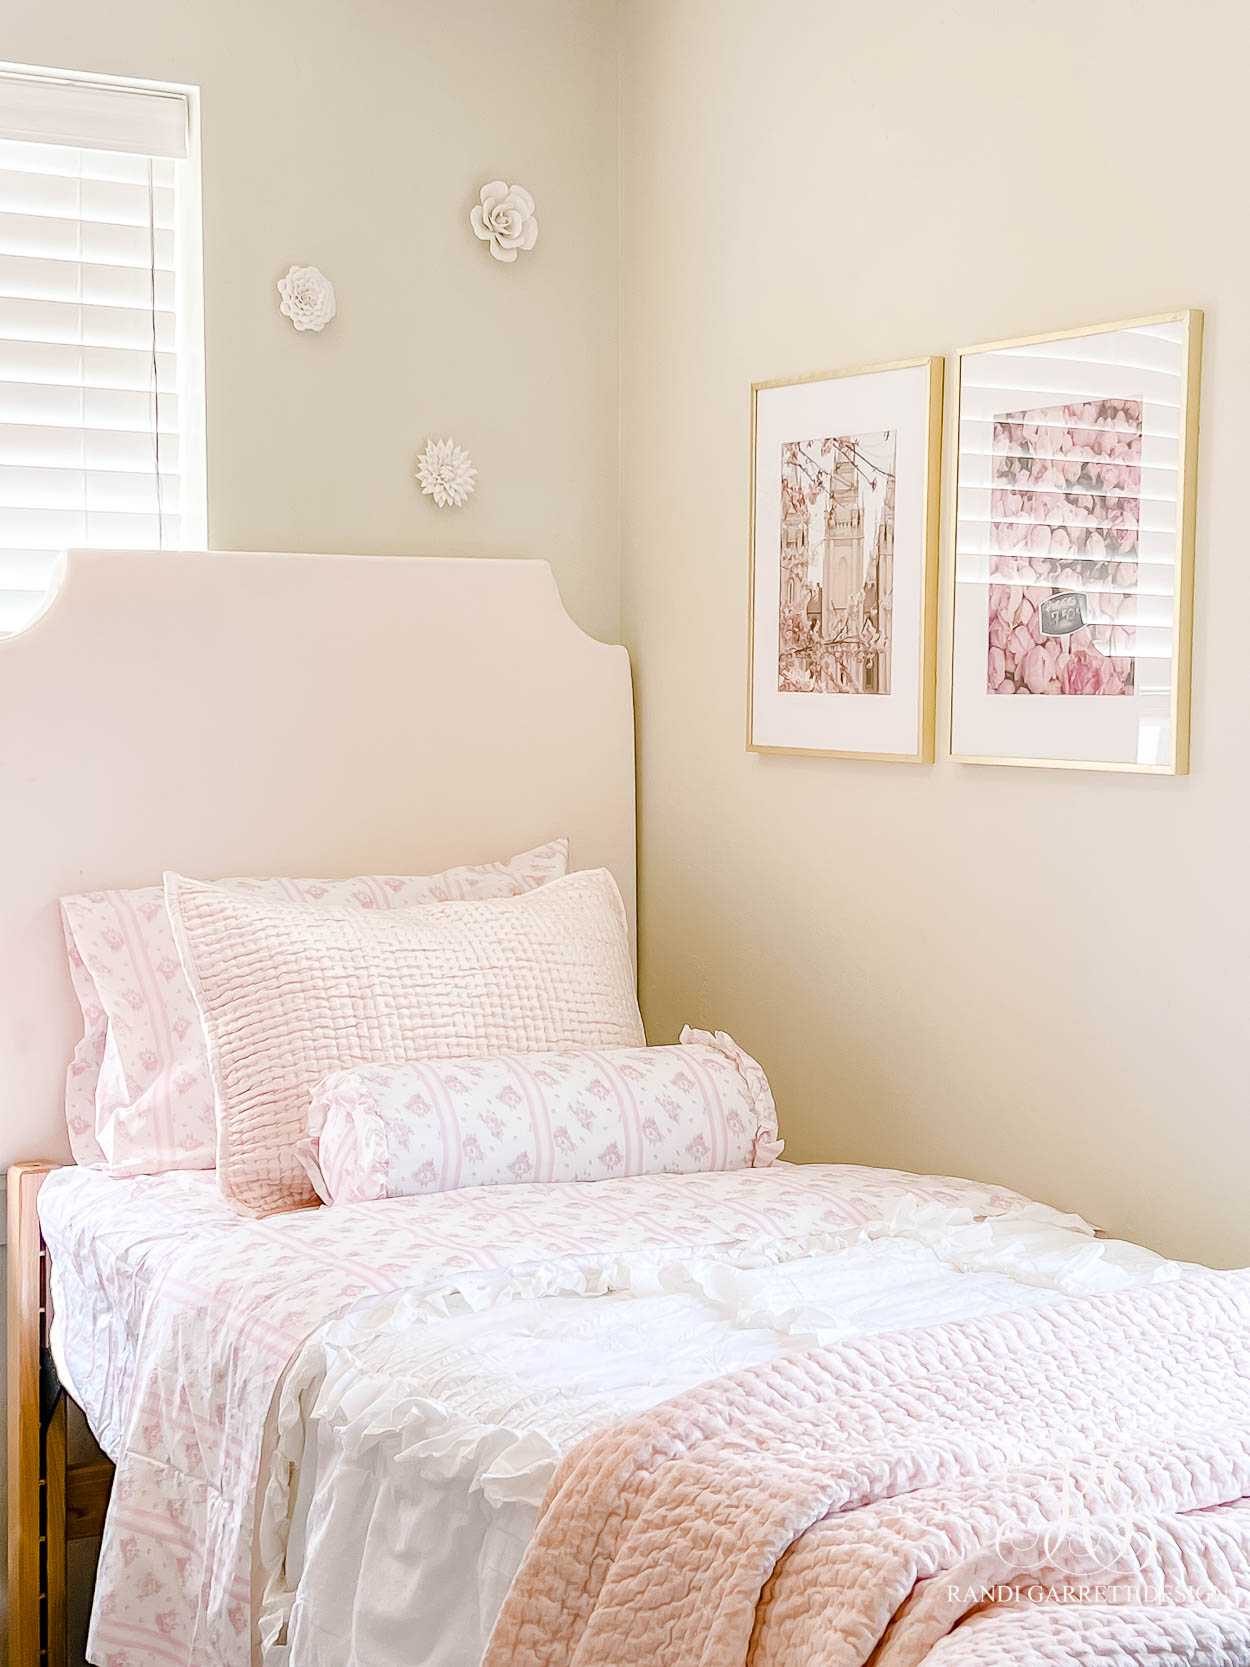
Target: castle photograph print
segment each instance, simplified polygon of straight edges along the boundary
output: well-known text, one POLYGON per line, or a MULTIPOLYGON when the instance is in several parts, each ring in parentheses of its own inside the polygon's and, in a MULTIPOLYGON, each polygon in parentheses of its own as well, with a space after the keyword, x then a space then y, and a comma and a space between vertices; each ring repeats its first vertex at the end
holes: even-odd
POLYGON ((922 762, 932 757, 932 673, 942 361, 924 359, 756 385, 752 389, 751 605, 748 745, 752 750, 805 752, 922 762))
POLYGON ((895 489, 895 435, 889 431, 869 436, 842 436, 784 443, 780 458, 782 511, 778 688, 788 692, 889 693, 895 489))

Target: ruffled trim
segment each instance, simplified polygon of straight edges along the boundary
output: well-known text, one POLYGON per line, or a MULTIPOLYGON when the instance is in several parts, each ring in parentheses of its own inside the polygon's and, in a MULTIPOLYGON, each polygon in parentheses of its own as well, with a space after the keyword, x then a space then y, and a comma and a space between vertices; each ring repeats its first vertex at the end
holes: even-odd
POLYGON ((378 1112, 374 1095, 355 1069, 331 1073, 315 1086, 309 1108, 309 1140, 295 1149, 321 1199, 327 1204, 364 1202, 389 1197, 390 1157, 385 1122, 378 1112), (328 1150, 322 1150, 330 1123, 328 1150))
MULTIPOLYGON (((436 1460, 443 1475, 462 1474, 466 1457, 475 1460, 475 1481, 492 1501, 541 1499, 562 1455, 538 1434, 483 1427, 424 1397, 396 1400, 394 1379, 384 1374, 356 1374, 353 1379, 353 1436, 343 1446, 347 1457, 356 1457, 381 1435, 415 1412, 431 1419, 431 1433, 404 1448, 404 1458, 436 1460)), ((292 1364, 277 1394, 276 1430, 257 1519, 257 1551, 263 1584, 258 1626, 265 1649, 278 1645, 288 1621, 295 1593, 285 1585, 285 1564, 298 1467, 303 1455, 308 1420, 333 1381, 326 1369, 339 1326, 350 1327, 352 1314, 378 1298, 361 1298, 327 1321, 292 1364)), ((658 1263, 669 1264, 679 1253, 669 1249, 627 1257, 616 1255, 580 1263, 564 1257, 519 1274, 501 1270, 484 1276, 471 1274, 419 1297, 404 1292, 391 1301, 391 1324, 406 1330, 420 1324, 546 1296, 597 1296, 622 1290, 642 1294, 661 1290, 658 1263), (650 1277, 638 1264, 641 1260, 658 1264, 650 1277)))
POLYGON ((784 1151, 784 1141, 778 1137, 778 1117, 770 1086, 762 1067, 724 1032, 705 1032, 686 1025, 678 1038, 682 1046, 702 1045, 713 1048, 731 1061, 747 1085, 757 1114, 758 1126, 752 1150, 751 1167, 765 1167, 776 1161, 784 1151))

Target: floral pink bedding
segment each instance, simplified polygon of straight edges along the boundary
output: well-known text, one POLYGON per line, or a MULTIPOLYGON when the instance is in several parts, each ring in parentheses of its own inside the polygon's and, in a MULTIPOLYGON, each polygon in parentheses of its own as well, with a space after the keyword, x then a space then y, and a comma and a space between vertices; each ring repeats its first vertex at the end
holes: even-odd
POLYGON ((102 1667, 247 1667, 252 1637, 252 1532, 263 1443, 274 1392, 298 1346, 333 1315, 381 1293, 450 1291, 501 1269, 533 1270, 558 1260, 605 1270, 630 1251, 720 1247, 736 1258, 780 1260, 905 1229, 907 1220, 1034 1217, 1039 1207, 1011 1192, 969 1183, 853 1167, 773 1165, 767 1168, 681 1176, 645 1176, 580 1186, 556 1183, 498 1187, 292 1213, 259 1220, 237 1217, 206 1178, 183 1172, 137 1180, 110 1180, 90 1171, 69 1169, 52 1174, 40 1194, 40 1220, 69 1300, 63 1318, 79 1342, 96 1326, 115 1343, 81 1347, 74 1361, 75 1383, 95 1424, 108 1424, 118 1470, 101 1554, 88 1655, 102 1667))
POLYGON ((629 1661, 675 1667, 973 1667, 1025 1667, 1080 1662, 1235 1667, 1250 1661, 1250 1273, 1195 1273, 1169 1284, 911 1331, 894 1332, 779 1360, 716 1379, 586 1440, 565 1460, 493 1635, 483 1667, 618 1667, 629 1661))

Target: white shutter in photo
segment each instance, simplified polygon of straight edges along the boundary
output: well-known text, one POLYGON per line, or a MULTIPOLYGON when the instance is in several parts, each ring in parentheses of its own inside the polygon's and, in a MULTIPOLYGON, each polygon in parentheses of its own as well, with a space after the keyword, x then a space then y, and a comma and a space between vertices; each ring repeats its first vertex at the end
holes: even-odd
POLYGON ((176 548, 206 545, 202 301, 199 176, 193 89, 96 80, 64 73, 0 65, 0 636, 23 628, 42 607, 57 558, 66 548, 176 548))

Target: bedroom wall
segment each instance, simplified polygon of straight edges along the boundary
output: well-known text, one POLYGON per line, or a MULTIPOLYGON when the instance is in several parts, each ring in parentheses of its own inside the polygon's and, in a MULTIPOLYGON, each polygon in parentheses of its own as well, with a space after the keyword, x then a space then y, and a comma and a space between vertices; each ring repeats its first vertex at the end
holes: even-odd
POLYGON ((622 432, 624 636, 636 657, 640 727, 642 987, 651 1039, 669 1040, 683 1021, 726 1027, 765 1063, 775 1086, 791 1155, 992 1176, 1179 1255, 1250 1262, 1250 1132, 1244 1062, 1248 896, 1244 868, 1250 753, 1244 638, 1250 595, 1244 524, 1250 229, 1230 196, 1231 163, 1250 143, 1242 67, 1250 50, 1250 13, 1230 0, 1198 0, 1179 18, 1169 0, 1142 0, 1129 10, 1056 0, 1044 9, 967 0, 936 8, 924 0, 631 0, 622 11, 622 432), (750 381, 951 349, 966 343, 1188 305, 1206 308, 1192 775, 1177 780, 935 764, 923 767, 747 755, 743 746, 750 381), (1051 889, 1080 900, 1072 918, 1044 906, 1051 889))
POLYGON ((202 95, 210 543, 216 548, 549 557, 571 613, 591 633, 614 640, 618 630, 616 499, 616 6, 592 0, 356 0, 350 5, 311 0, 296 9, 226 0, 165 5, 158 0, 66 0, 54 7, 7 7, 2 54, 14 62, 199 84, 202 95), (536 198, 541 237, 533 254, 509 267, 492 260, 467 223, 481 184, 497 176, 529 186, 536 198), (462 512, 438 511, 412 479, 414 458, 428 437, 452 433, 470 452, 479 471, 476 495, 462 512), (340 313, 323 335, 297 334, 278 313, 274 284, 292 262, 318 264, 335 283, 340 313))
MULTIPOLYGON (((15 63, 195 83, 202 89, 206 344, 210 540, 215 548, 548 557, 571 615, 591 634, 618 639, 616 245, 617 84, 615 6, 592 0, 354 0, 350 5, 308 0, 296 10, 235 0, 172 4, 156 0, 62 0, 56 7, 6 7, 0 53, 15 63), (481 184, 501 176, 534 192, 541 231, 535 251, 509 268, 492 260, 467 223, 481 184), (463 512, 439 512, 412 479, 414 456, 429 436, 450 433, 469 449, 479 471, 476 495, 463 512), (319 264, 335 282, 340 313, 323 335, 296 334, 278 313, 274 284, 292 262, 319 264)), ((75 1638, 81 1636, 93 1548, 74 1546, 75 1638)), ((0 1649, 5 1626, 0 1568, 0 1649)))

